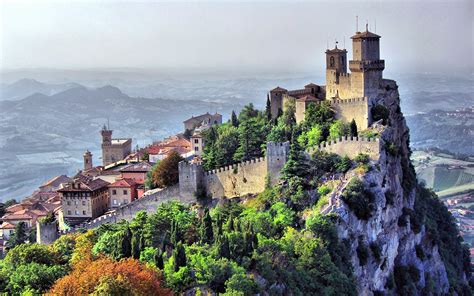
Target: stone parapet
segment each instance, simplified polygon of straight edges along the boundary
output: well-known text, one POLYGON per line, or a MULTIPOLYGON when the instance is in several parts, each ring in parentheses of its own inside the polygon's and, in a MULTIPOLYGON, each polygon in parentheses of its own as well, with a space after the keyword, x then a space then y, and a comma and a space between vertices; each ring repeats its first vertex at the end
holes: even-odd
POLYGON ((377 161, 380 156, 380 140, 377 138, 369 138, 347 137, 346 137, 335 140, 322 143, 316 147, 311 148, 307 150, 307 154, 312 154, 317 151, 324 151, 329 153, 333 153, 337 154, 342 157, 347 156, 352 159, 361 154, 367 154, 371 160, 377 161))

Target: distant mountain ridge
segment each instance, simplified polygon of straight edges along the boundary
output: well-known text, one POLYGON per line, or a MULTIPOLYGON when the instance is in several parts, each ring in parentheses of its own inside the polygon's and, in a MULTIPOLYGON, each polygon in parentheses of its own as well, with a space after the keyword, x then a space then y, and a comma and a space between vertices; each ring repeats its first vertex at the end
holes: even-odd
POLYGON ((7 100, 15 101, 20 100, 26 97, 36 93, 40 93, 46 95, 53 95, 69 89, 83 86, 77 83, 51 84, 40 82, 33 79, 29 79, 25 78, 17 81, 11 84, 6 84, 0 85, 0 101, 7 100))

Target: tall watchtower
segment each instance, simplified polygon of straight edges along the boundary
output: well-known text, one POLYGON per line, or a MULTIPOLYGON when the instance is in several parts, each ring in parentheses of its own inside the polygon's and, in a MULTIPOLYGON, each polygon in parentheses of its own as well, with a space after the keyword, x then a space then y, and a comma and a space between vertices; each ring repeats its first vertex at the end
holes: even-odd
POLYGON ((110 163, 113 162, 110 158, 110 154, 112 149, 112 132, 109 128, 104 125, 101 131, 102 139, 102 155, 103 165, 105 166, 110 163))
POLYGON ((101 131, 102 139, 102 146, 110 146, 112 142, 112 130, 111 130, 107 127, 104 125, 101 131))
POLYGON ((328 97, 334 97, 338 92, 338 85, 340 82, 340 76, 346 74, 347 74, 347 50, 343 49, 338 49, 336 41, 335 49, 329 49, 325 52, 326 54, 326 92, 328 97))
POLYGON ((283 100, 283 96, 288 92, 287 90, 278 86, 274 89, 273 89, 269 92, 268 96, 270 100, 271 107, 271 111, 272 119, 273 119, 277 118, 280 113, 283 112, 284 104, 283 100))
POLYGON ((379 43, 381 36, 368 31, 368 26, 367 24, 365 32, 358 32, 353 36, 351 37, 353 49, 353 60, 349 61, 349 67, 352 76, 351 83, 352 92, 355 97, 366 97, 370 98, 377 95, 380 84, 382 80, 382 73, 385 67, 384 60, 380 60, 380 43, 379 43))
POLYGON ((92 168, 93 167, 92 158, 92 154, 89 150, 85 150, 87 151, 83 154, 84 162, 84 170, 88 170, 92 168))

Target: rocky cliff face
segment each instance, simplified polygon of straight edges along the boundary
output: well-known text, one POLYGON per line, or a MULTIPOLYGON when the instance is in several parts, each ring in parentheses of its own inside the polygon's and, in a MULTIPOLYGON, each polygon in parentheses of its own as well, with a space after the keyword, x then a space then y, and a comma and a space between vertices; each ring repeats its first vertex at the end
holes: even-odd
POLYGON ((358 291, 360 295, 372 295, 382 291, 395 293, 394 284, 394 275, 405 272, 412 274, 417 281, 415 290, 420 292, 429 286, 435 291, 445 293, 450 289, 446 268, 436 245, 427 233, 424 225, 414 225, 410 217, 414 212, 414 208, 416 193, 416 178, 409 162, 409 131, 402 113, 400 111, 400 99, 395 81, 384 80, 384 92, 375 100, 375 104, 381 104, 387 107, 390 112, 388 123, 381 133, 381 144, 382 150, 378 163, 372 165, 368 172, 362 173, 352 170, 344 178, 342 183, 332 197, 332 206, 327 210, 338 215, 338 231, 340 239, 347 239, 350 243, 350 251, 351 259, 358 285, 358 291), (374 198, 372 214, 368 220, 359 219, 340 198, 350 180, 356 176, 362 180, 366 188, 374 198), (360 260, 366 254, 367 260, 360 260))

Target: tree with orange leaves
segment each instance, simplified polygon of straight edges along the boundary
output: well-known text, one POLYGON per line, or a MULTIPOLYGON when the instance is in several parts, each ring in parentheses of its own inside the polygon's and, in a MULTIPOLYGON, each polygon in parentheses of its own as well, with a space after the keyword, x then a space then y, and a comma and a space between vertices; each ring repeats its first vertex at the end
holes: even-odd
POLYGON ((107 257, 102 257, 91 262, 89 257, 82 260, 89 262, 87 265, 77 262, 80 268, 76 268, 68 275, 58 280, 48 293, 50 295, 105 295, 166 295, 172 295, 171 290, 161 287, 161 279, 159 273, 155 270, 140 263, 136 260, 131 258, 123 259, 117 262, 107 257))

